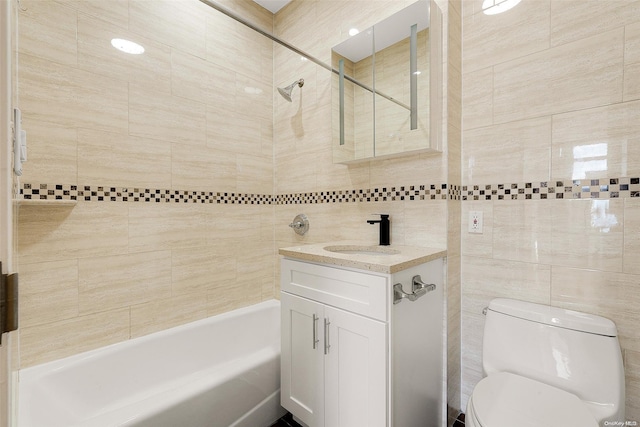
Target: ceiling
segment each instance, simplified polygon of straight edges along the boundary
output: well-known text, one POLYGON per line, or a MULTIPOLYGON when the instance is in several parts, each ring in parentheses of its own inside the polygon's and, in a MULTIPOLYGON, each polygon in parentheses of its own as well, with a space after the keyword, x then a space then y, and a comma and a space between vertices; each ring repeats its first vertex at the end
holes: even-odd
POLYGON ((270 11, 274 14, 277 12, 291 1, 292 0, 252 0, 254 1, 266 9, 270 11))

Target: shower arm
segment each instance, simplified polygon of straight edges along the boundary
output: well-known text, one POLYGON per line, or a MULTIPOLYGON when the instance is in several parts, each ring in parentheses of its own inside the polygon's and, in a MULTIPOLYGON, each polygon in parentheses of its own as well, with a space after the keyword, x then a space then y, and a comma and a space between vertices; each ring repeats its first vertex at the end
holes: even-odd
MULTIPOLYGON (((292 45, 282 40, 270 33, 262 29, 234 13, 234 12, 222 6, 211 0, 200 0, 201 2, 233 19, 275 42, 296 53, 302 56, 327 70, 339 75, 339 71, 320 60, 312 56, 292 45)), ((394 98, 379 91, 360 82, 354 78, 344 74, 345 79, 366 90, 372 93, 380 96, 410 111, 412 111, 410 107, 394 98)))

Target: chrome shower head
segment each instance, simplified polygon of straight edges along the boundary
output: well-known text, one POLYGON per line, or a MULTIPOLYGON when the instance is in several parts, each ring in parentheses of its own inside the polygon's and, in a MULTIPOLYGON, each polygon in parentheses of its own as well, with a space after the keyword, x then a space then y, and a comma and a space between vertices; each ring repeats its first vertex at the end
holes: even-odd
POLYGON ((291 94, 295 86, 302 87, 304 84, 304 79, 299 79, 288 86, 284 88, 282 88, 278 87, 278 91, 282 96, 285 99, 290 102, 292 102, 291 94))

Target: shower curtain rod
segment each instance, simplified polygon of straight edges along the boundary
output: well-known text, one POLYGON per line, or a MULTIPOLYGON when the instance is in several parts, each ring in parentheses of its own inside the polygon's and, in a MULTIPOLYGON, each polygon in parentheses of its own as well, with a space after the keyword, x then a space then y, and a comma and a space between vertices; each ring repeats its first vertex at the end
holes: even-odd
MULTIPOLYGON (((322 61, 312 56, 292 45, 282 40, 270 33, 260 28, 236 14, 232 11, 222 6, 211 0, 198 0, 210 7, 220 12, 253 30, 275 42, 315 63, 316 64, 336 74, 340 74, 338 70, 328 65, 322 61)), ((345 79, 370 92, 379 95, 388 100, 391 101, 404 108, 411 111, 410 107, 392 97, 374 89, 360 82, 354 78, 344 74, 345 79)))

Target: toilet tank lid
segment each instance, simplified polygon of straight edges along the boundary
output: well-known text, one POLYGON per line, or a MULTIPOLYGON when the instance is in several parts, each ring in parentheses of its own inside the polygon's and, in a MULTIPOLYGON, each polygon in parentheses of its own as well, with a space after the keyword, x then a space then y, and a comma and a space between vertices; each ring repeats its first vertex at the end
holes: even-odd
POLYGON ((613 337, 617 336, 617 328, 612 320, 599 316, 555 307, 517 300, 501 298, 498 298, 491 301, 488 308, 489 310, 523 319, 545 324, 557 327, 589 333, 613 337))

